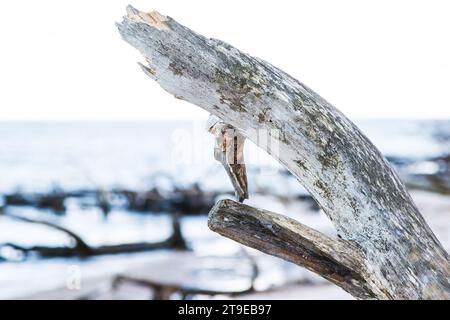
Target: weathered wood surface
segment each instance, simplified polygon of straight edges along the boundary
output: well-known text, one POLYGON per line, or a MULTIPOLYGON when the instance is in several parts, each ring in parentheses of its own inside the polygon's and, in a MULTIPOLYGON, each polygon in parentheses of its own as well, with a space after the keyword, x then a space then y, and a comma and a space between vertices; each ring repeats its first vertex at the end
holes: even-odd
POLYGON ((245 245, 305 267, 319 274, 360 298, 375 298, 365 279, 368 277, 368 271, 364 263, 365 259, 363 251, 357 246, 346 240, 331 238, 290 218, 264 210, 258 209, 230 200, 220 200, 210 212, 208 223, 210 229, 245 245))
POLYGON ((245 137, 235 128, 230 125, 223 122, 218 118, 214 116, 210 116, 207 125, 207 130, 215 136, 215 140, 214 155, 215 159, 221 163, 229 177, 235 190, 236 198, 241 202, 246 199, 248 199, 248 186, 246 168, 243 151, 244 147, 245 137))
MULTIPOLYGON (((206 38, 179 24, 172 19, 156 12, 144 13, 128 6, 126 17, 117 26, 124 40, 140 51, 147 61, 146 65, 141 64, 143 71, 174 96, 199 106, 236 128, 246 137, 264 148, 289 170, 310 193, 333 223, 340 237, 360 248, 364 255, 365 267, 370 271, 366 280, 375 298, 412 299, 450 298, 450 266, 449 257, 417 209, 403 184, 382 155, 355 125, 329 103, 302 83, 268 63, 244 53, 220 40, 206 38), (279 147, 274 149, 255 138, 254 130, 266 130, 270 135, 279 136, 279 147)), ((359 297, 359 292, 342 286, 351 293, 359 297)))

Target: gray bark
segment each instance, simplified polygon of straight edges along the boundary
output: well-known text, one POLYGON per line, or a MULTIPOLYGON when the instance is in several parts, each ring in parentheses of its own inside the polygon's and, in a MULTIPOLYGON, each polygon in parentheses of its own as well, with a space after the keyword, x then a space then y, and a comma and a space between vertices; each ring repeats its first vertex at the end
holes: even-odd
MULTIPOLYGON (((310 268, 360 298, 369 297, 385 299, 450 299, 450 266, 449 257, 417 209, 403 184, 383 156, 356 126, 328 102, 302 83, 268 63, 244 53, 222 41, 203 37, 173 20, 156 12, 145 13, 128 6, 127 15, 118 26, 123 39, 141 52, 148 63, 141 68, 164 89, 175 96, 201 107, 240 131, 242 135, 263 147, 291 172, 310 193, 333 223, 340 237, 353 249, 349 261, 357 261, 364 271, 362 280, 353 275, 345 282, 334 281, 326 269, 310 268), (254 138, 254 129, 280 134, 279 150, 273 150, 254 138)), ((295 232, 296 236, 280 238, 279 251, 288 246, 300 256, 295 262, 308 267, 307 262, 315 256, 317 250, 322 250, 321 241, 328 243, 325 255, 330 256, 335 247, 340 248, 344 242, 321 235, 317 237, 318 241, 310 241, 307 230, 299 227, 289 231, 281 227, 277 232, 295 232), (297 237, 306 239, 312 250, 302 250, 297 237)), ((245 209, 247 218, 262 214, 260 221, 267 213, 237 205, 230 209, 223 204, 213 210, 212 215, 233 214, 245 209)), ((251 225, 241 226, 235 222, 232 239, 248 238, 252 233, 251 225)), ((353 269, 341 261, 349 252, 336 251, 331 260, 348 268, 353 269)), ((256 248, 286 258, 275 251, 256 248)))

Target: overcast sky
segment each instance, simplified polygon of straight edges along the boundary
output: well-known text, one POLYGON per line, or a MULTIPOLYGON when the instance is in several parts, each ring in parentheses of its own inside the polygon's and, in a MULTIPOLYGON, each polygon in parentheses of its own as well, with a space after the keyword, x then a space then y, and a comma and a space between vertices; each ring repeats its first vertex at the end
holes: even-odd
POLYGON ((351 118, 450 118, 450 1, 312 1, 189 0, 79 0, 75 1, 49 0, 1 0, 0 6, 0 120, 112 120, 189 119, 205 117, 205 113, 197 107, 173 98, 142 73, 135 62, 143 60, 139 53, 121 39, 114 25, 125 14, 125 6, 129 3, 141 10, 149 11, 155 9, 202 34, 226 41, 242 50, 271 62, 305 83, 351 118))

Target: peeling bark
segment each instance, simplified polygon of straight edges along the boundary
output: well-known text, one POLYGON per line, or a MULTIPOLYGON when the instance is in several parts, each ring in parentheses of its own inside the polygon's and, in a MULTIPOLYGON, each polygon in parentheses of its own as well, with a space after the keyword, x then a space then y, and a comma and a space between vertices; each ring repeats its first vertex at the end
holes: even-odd
MULTIPOLYGON (((141 65, 143 71, 174 96, 199 106, 236 128, 247 138, 264 148, 292 173, 311 194, 333 223, 341 237, 364 252, 364 265, 368 271, 364 279, 376 298, 409 299, 450 299, 450 266, 449 257, 417 209, 405 187, 383 156, 356 126, 328 102, 302 83, 267 62, 244 53, 220 40, 206 38, 179 24, 172 19, 156 13, 146 14, 128 6, 128 14, 117 26, 124 40, 140 51, 149 65, 141 65), (266 130, 271 135, 279 135, 279 147, 275 150, 254 138, 254 130, 266 130)), ((361 297, 360 291, 356 291, 341 283, 335 282, 357 297, 361 297)), ((240 233, 240 237, 247 237, 250 229, 243 227, 245 231, 240 233)), ((314 268, 316 272, 329 279, 319 268, 314 268)))
POLYGON ((230 125, 223 122, 218 118, 214 116, 210 116, 207 125, 207 130, 215 136, 215 140, 214 155, 215 159, 221 163, 229 177, 235 190, 236 197, 240 203, 241 202, 248 198, 248 186, 246 170, 246 166, 244 162, 243 152, 245 137, 235 128, 230 125))

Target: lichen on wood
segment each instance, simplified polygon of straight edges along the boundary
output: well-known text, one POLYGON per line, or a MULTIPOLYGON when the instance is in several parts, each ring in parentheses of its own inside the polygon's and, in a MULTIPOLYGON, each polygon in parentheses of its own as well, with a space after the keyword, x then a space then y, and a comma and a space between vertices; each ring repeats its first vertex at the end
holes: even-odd
MULTIPOLYGON (((333 223, 340 237, 363 250, 365 267, 369 270, 364 280, 376 298, 409 299, 450 299, 450 266, 449 257, 417 209, 401 180, 378 150, 352 122, 333 106, 305 85, 267 62, 249 55, 220 40, 207 38, 181 25, 169 17, 154 13, 150 13, 151 19, 136 9, 129 7, 127 16, 117 25, 122 38, 142 53, 149 65, 143 66, 144 71, 166 91, 206 110, 240 131, 242 135, 263 147, 295 176, 310 193, 333 223), (270 150, 250 134, 256 130, 280 133, 279 149, 270 150)), ((347 286, 340 285, 356 296, 361 295, 347 286)), ((245 229, 239 236, 245 238, 249 230, 245 229)), ((317 273, 327 277, 317 268, 317 273)))

